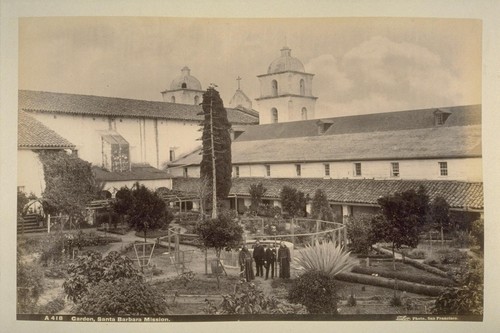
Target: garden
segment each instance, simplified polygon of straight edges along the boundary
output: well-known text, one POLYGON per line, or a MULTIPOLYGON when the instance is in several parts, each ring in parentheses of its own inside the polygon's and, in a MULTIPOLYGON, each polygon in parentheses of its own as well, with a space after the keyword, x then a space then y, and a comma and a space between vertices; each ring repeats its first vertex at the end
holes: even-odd
POLYGON ((424 190, 396 193, 380 199, 381 214, 345 217, 343 223, 336 222, 324 193, 318 189, 312 200, 296 189, 283 187, 280 207, 270 207, 261 201, 266 189, 257 184, 250 188, 252 202, 243 216, 235 212, 221 209, 213 218, 193 212, 174 212, 158 194, 136 183, 132 189, 122 188, 113 203, 105 208, 114 224, 67 230, 57 228, 48 234, 20 235, 18 239, 17 271, 18 313, 104 315, 140 315, 327 314, 333 316, 424 314, 482 315, 483 261, 483 223, 481 219, 469 223, 468 228, 457 228, 446 202, 436 199, 430 202, 424 190), (242 265, 240 248, 244 243, 251 248, 257 239, 268 246, 283 242, 288 247, 289 277, 281 276, 285 266, 276 265, 276 275, 268 279, 247 274, 248 266, 242 265), (303 208, 307 201, 312 202, 311 212, 306 215, 303 208))

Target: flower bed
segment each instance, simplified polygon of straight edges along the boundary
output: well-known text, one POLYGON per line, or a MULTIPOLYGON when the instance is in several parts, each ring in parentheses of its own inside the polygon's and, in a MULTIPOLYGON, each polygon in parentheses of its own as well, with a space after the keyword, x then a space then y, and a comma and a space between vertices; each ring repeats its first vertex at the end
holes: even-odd
POLYGON ((401 281, 405 281, 410 282, 435 286, 441 286, 450 287, 454 285, 454 283, 452 280, 445 278, 428 274, 419 274, 414 272, 387 270, 386 268, 372 267, 365 267, 357 266, 352 269, 352 272, 360 274, 369 275, 377 274, 379 276, 391 279, 397 279, 401 281))

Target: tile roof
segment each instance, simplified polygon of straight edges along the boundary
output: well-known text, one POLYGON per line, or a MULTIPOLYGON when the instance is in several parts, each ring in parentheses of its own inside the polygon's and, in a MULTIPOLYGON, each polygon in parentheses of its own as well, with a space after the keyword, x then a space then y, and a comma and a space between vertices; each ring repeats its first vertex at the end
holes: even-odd
MULTIPOLYGON (((19 110, 61 113, 78 114, 93 116, 139 117, 197 121, 202 120, 202 116, 197 114, 203 110, 200 105, 190 105, 162 102, 108 97, 36 91, 23 90, 19 90, 19 110)), ((258 124, 258 115, 248 110, 242 110, 227 108, 229 122, 233 124, 258 124)))
POLYGON ((468 106, 460 106, 441 108, 437 108, 391 112, 359 115, 327 118, 310 120, 261 125, 250 128, 238 138, 238 141, 244 141, 261 140, 328 135, 371 132, 390 131, 407 130, 429 128, 435 127, 434 111, 439 110, 450 114, 442 127, 481 125, 481 105, 470 105, 468 106), (318 121, 324 121, 331 125, 324 134, 320 134, 318 130, 318 121))
POLYGON ((131 171, 125 172, 111 172, 96 166, 92 168, 95 176, 97 180, 102 181, 131 181, 150 180, 165 179, 169 179, 172 177, 166 172, 158 169, 151 166, 147 164, 131 164, 131 171))
POLYGON ((25 112, 21 111, 18 114, 18 147, 22 149, 30 149, 59 148, 63 149, 67 148, 72 149, 76 146, 70 142, 25 112))
MULTIPOLYGON (((303 162, 324 161, 339 161, 401 159, 444 158, 465 157, 481 157, 481 125, 472 125, 470 126, 438 127, 393 131, 367 132, 294 138, 245 141, 236 140, 232 144, 232 164, 238 164, 303 162)), ((191 154, 172 163, 172 165, 199 165, 201 160, 201 155, 191 154)))
MULTIPOLYGON (((405 191, 411 189, 417 190, 420 185, 424 186, 431 200, 438 196, 444 197, 452 208, 463 209, 483 210, 483 184, 478 182, 441 181, 419 180, 385 180, 359 179, 329 179, 307 178, 233 178, 230 194, 244 196, 249 196, 249 185, 261 183, 267 190, 264 197, 273 198, 279 198, 281 189, 286 185, 297 189, 312 197, 317 189, 321 189, 325 191, 329 201, 333 203, 362 204, 376 205, 379 197, 405 191)), ((196 178, 173 178, 173 189, 187 192, 196 193, 196 186, 200 179, 196 178)))

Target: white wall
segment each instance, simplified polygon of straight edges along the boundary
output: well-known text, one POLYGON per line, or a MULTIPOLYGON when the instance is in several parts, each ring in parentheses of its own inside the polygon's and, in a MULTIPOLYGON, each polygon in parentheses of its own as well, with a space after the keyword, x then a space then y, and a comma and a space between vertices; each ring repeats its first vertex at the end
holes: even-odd
POLYGON ((24 187, 23 192, 29 195, 31 193, 35 194, 39 198, 45 187, 45 184, 43 172, 43 166, 39 159, 37 154, 33 151, 29 150, 18 150, 17 155, 18 168, 17 171, 17 186, 24 187))
MULTIPOLYGON (((354 162, 330 162, 330 177, 325 176, 324 162, 310 163, 302 163, 270 164, 271 170, 270 178, 293 178, 297 177, 295 164, 301 164, 301 178, 364 179, 395 179, 418 180, 453 180, 475 182, 482 182, 482 158, 465 158, 463 159, 447 159, 413 160, 365 161, 360 161, 362 170, 362 174, 360 177, 354 176, 354 162), (400 177, 391 177, 391 162, 399 162, 400 177), (438 162, 448 162, 448 176, 441 176, 438 162)), ((254 164, 250 165, 233 165, 233 177, 235 177, 235 167, 239 166, 239 177, 266 177, 266 169, 264 164, 254 164)), ((190 177, 199 177, 199 167, 195 166, 190 166, 188 172, 190 177)), ((173 176, 183 176, 182 167, 171 171, 173 176)))
POLYGON ((147 163, 154 167, 161 168, 169 161, 169 154, 170 148, 175 148, 176 158, 191 151, 200 145, 196 139, 201 135, 198 131, 199 125, 198 121, 181 121, 160 119, 134 118, 126 118, 122 117, 112 118, 97 116, 88 116, 64 114, 36 113, 31 113, 34 117, 77 146, 79 157, 97 166, 102 166, 102 147, 100 131, 113 129, 129 142, 131 163, 147 163))

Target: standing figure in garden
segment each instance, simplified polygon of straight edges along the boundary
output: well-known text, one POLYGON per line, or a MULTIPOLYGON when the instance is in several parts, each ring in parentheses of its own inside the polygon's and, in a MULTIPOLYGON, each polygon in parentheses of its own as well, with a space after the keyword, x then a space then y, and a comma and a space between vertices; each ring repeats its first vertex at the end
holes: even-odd
POLYGON ((274 246, 272 248, 270 247, 266 249, 265 254, 265 267, 266 271, 265 278, 267 281, 269 274, 269 268, 271 268, 271 277, 273 280, 274 276, 274 269, 276 258, 276 250, 274 246))
POLYGON ((286 246, 284 242, 281 242, 280 245, 278 252, 278 261, 280 265, 280 278, 290 278, 290 265, 291 257, 289 248, 286 246))
POLYGON ((249 251, 246 245, 243 245, 239 255, 240 275, 244 276, 247 282, 254 279, 253 266, 251 253, 249 251))
POLYGON ((258 240, 257 240, 253 248, 253 257, 256 264, 256 276, 264 277, 263 270, 264 263, 265 257, 265 250, 258 240))

